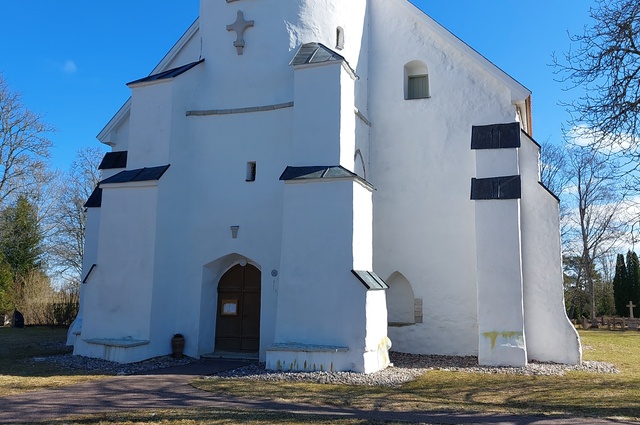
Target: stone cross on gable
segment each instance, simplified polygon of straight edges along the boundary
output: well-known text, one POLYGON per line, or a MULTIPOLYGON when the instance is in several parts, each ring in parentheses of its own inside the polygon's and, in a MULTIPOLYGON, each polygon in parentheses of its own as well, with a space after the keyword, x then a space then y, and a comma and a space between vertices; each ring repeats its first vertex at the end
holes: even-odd
POLYGON ((630 309, 630 318, 633 319, 634 317, 633 312, 633 308, 637 306, 633 304, 631 300, 626 306, 630 309))
POLYGON ((238 11, 236 21, 226 27, 228 31, 235 31, 237 35, 237 39, 233 43, 237 50, 237 55, 242 55, 244 46, 245 46, 244 35, 245 30, 249 28, 254 26, 254 20, 246 21, 242 11, 238 11))

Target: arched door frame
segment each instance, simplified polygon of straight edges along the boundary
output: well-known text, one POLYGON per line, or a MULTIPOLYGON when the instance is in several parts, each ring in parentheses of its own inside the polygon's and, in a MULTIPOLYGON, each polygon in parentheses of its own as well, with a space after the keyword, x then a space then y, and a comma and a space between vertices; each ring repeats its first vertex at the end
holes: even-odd
POLYGON ((245 261, 238 261, 224 272, 218 281, 217 293, 215 351, 257 352, 259 350, 260 336, 261 290, 261 273, 259 268, 245 261))

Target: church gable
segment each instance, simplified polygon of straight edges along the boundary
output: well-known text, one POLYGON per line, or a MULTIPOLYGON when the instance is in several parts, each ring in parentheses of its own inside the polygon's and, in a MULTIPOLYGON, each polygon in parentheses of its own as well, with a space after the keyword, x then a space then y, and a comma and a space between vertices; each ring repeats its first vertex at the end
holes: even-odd
POLYGON ((200 17, 150 75, 128 83, 133 95, 98 137, 115 149, 102 163, 102 182, 86 206, 90 208, 84 276, 94 269, 86 285, 76 353, 100 357, 104 340, 132 337, 146 344, 118 348, 117 361, 132 361, 165 354, 172 333, 185 334, 185 354, 196 357, 230 350, 250 355, 274 369, 379 371, 388 365, 389 337, 398 351, 432 354, 479 355, 488 364, 521 365, 529 361, 528 351, 553 360, 559 351, 577 352, 570 324, 562 322, 561 297, 554 296, 553 318, 544 323, 568 342, 562 347, 529 347, 525 332, 538 338, 541 307, 553 291, 537 289, 553 286, 558 256, 543 247, 531 236, 544 233, 546 246, 557 243, 556 223, 536 214, 541 204, 548 215, 555 203, 536 182, 537 153, 515 120, 517 108, 528 121, 528 90, 405 0, 202 1, 200 17), (541 278, 534 276, 525 251, 553 272, 541 278), (501 336, 512 349, 492 345, 501 336), (167 317, 165 305, 172 305, 176 314, 167 317))

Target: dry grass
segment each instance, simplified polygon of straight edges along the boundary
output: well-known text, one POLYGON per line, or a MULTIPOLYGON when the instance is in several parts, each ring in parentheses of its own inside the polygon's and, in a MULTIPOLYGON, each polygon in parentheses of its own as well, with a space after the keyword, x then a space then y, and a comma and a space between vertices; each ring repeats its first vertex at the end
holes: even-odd
POLYGON ((71 352, 71 348, 61 344, 66 340, 66 328, 32 327, 20 329, 0 327, 0 397, 19 394, 25 392, 71 385, 91 379, 97 379, 103 376, 88 375, 85 371, 71 371, 49 362, 34 362, 32 358, 71 352))
POLYGON ((302 415, 278 412, 267 412, 201 409, 192 408, 188 409, 134 412, 94 415, 62 420, 38 423, 41 425, 109 425, 113 424, 128 425, 154 425, 158 424, 169 425, 229 425, 233 424, 264 425, 270 424, 279 425, 295 425, 303 423, 317 425, 402 425, 396 422, 388 422, 372 421, 361 419, 340 419, 315 415, 302 415))
MULTIPOLYGON (((621 374, 607 375, 574 372, 562 377, 512 376, 440 371, 429 372, 414 382, 395 388, 321 385, 316 384, 255 382, 231 380, 197 380, 194 386, 219 394, 261 399, 367 409, 425 411, 445 410, 524 414, 549 414, 554 413, 584 417, 640 419, 640 332, 581 331, 585 360, 595 360, 613 363, 621 370, 621 374)), ((31 358, 65 352, 69 349, 59 345, 65 339, 66 329, 37 328, 17 329, 0 328, 0 395, 8 395, 28 391, 69 385, 89 379, 98 379, 104 376, 85 375, 81 372, 70 373, 49 362, 33 362, 31 358)), ((384 423, 355 419, 339 419, 321 416, 311 416, 266 412, 201 409, 183 409, 91 415, 45 423, 54 425, 107 424, 173 424, 180 425, 203 424, 209 425, 245 423, 250 424, 297 424, 301 423, 351 425, 384 423)))
POLYGON ((496 375, 442 371, 430 371, 415 381, 397 388, 339 386, 299 383, 280 383, 221 380, 199 380, 195 384, 198 388, 224 395, 275 400, 367 409, 410 410, 426 411, 435 410, 475 411, 488 413, 541 414, 559 414, 607 418, 618 417, 640 419, 640 332, 585 331, 580 334, 585 348, 584 359, 611 362, 621 370, 620 374, 597 374, 582 372, 571 372, 564 376, 530 376, 496 375))

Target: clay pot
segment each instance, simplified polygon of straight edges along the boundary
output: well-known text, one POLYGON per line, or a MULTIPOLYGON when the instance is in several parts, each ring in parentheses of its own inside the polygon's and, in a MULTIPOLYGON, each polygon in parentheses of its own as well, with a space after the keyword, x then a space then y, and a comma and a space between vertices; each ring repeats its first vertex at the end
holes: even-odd
POLYGON ((185 339, 183 335, 181 334, 176 334, 172 337, 171 341, 172 351, 172 357, 178 359, 182 358, 183 356, 183 352, 185 343, 185 339))

